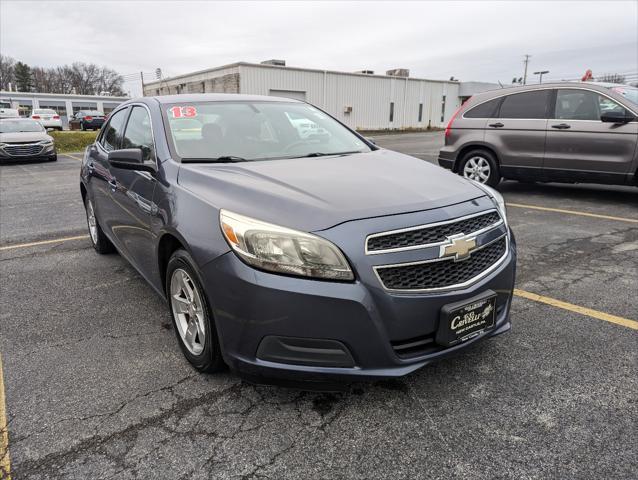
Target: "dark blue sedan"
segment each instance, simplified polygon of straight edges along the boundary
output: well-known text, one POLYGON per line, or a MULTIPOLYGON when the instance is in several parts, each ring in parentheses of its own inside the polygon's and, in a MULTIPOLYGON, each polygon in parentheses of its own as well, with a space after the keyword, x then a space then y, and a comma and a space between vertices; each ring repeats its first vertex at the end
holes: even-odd
POLYGON ((296 100, 260 96, 205 94, 145 98, 124 103, 113 112, 94 144, 87 149, 82 163, 81 186, 91 240, 98 254, 118 250, 168 303, 181 350, 196 369, 213 373, 227 365, 246 377, 313 381, 401 376, 481 340, 510 330, 509 314, 515 275, 516 250, 502 198, 497 192, 418 159, 379 148, 316 107, 296 100), (316 124, 317 135, 301 130, 301 125, 316 124))

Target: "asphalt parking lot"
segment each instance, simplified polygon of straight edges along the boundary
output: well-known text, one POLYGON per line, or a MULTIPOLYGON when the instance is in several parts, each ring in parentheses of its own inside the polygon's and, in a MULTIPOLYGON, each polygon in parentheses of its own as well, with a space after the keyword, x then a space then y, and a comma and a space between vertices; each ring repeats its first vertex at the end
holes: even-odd
MULTIPOLYGON (((11 474, 14 479, 299 478, 635 479, 638 468, 638 376, 637 372, 638 308, 638 188, 503 182, 499 187, 509 204, 508 215, 519 245, 517 292, 512 311, 513 331, 479 344, 457 357, 432 364, 400 380, 350 385, 344 392, 318 393, 244 383, 230 372, 215 376, 198 374, 187 364, 178 347, 165 304, 119 255, 97 256, 88 241, 78 183, 79 156, 61 154, 58 162, 0 166, 0 349, 6 399, 11 474)), ((442 141, 442 133, 375 136, 377 144, 433 161, 442 141)))

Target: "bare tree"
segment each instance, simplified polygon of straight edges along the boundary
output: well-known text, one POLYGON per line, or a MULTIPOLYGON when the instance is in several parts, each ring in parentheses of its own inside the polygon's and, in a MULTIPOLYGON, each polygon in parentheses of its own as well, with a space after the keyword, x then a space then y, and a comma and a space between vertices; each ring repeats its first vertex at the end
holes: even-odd
POLYGON ((0 54, 0 90, 9 90, 9 85, 15 85, 14 68, 16 63, 14 59, 10 57, 0 54))

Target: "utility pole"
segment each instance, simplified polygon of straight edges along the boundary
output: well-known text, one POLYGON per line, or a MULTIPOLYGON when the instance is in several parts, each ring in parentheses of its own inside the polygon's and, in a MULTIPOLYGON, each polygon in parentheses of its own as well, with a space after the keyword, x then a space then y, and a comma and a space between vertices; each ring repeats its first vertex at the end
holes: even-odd
POLYGON ((142 92, 142 96, 144 96, 144 78, 142 70, 140 73, 141 82, 142 92))
POLYGON ((543 75, 549 73, 549 71, 547 70, 543 71, 541 71, 533 72, 534 75, 540 75, 539 79, 539 83, 542 84, 542 79, 543 75))
POLYGON ((526 83, 527 77, 527 72, 529 60, 531 56, 532 55, 526 54, 524 56, 524 66, 523 85, 527 84, 526 83))

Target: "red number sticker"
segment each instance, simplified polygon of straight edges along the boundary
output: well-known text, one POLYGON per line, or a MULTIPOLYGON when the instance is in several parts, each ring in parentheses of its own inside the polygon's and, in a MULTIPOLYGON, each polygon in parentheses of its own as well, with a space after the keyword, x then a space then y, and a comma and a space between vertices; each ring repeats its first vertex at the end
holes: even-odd
POLYGON ((175 106, 169 109, 169 111, 173 118, 191 118, 197 116, 197 109, 193 106, 175 106))

